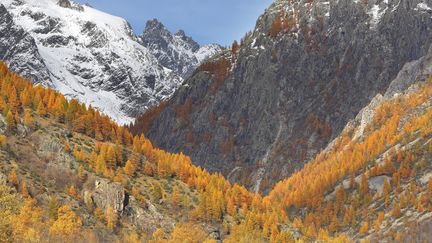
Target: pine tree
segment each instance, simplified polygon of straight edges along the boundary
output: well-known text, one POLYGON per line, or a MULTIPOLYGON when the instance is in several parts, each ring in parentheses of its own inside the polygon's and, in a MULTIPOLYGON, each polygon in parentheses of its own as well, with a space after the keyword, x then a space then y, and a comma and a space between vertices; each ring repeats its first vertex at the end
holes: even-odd
POLYGON ((10 183, 15 186, 17 186, 19 182, 18 179, 17 172, 16 174, 16 170, 14 167, 10 172, 8 177, 9 183, 10 183))
POLYGON ((117 223, 117 215, 114 209, 110 206, 108 206, 106 210, 106 220, 107 226, 109 230, 114 231, 115 228, 117 223))
POLYGON ((67 241, 71 241, 75 236, 75 238, 79 235, 82 224, 81 220, 72 210, 69 205, 65 205, 58 209, 58 217, 56 221, 52 225, 49 230, 50 235, 55 239, 60 240, 67 241))
POLYGON ((27 184, 25 180, 22 180, 21 185, 20 193, 25 197, 29 197, 30 196, 27 188, 27 184))
POLYGON ((36 113, 38 113, 36 114, 42 117, 45 116, 47 112, 44 104, 42 101, 40 101, 37 107, 36 113))
POLYGON ((85 171, 83 165, 80 165, 78 171, 78 177, 81 183, 83 183, 85 181, 86 177, 85 171))
POLYGON ((239 45, 237 41, 235 40, 232 44, 231 50, 234 55, 236 55, 238 51, 239 47, 239 45))
POLYGON ((106 160, 107 164, 111 167, 109 168, 115 168, 117 164, 116 156, 114 148, 111 146, 109 146, 107 150, 106 156, 106 160))
POLYGON ((130 160, 129 159, 126 163, 125 168, 124 166, 124 171, 129 177, 133 177, 134 173, 135 173, 135 169, 130 160))
POLYGON ((172 203, 176 206, 180 205, 180 203, 181 197, 180 192, 177 186, 174 186, 173 189, 171 199, 172 203))
POLYGON ((144 173, 148 176, 154 176, 154 170, 153 168, 148 161, 145 164, 144 169, 144 173))
POLYGON ((399 203, 396 203, 393 208, 392 212, 392 216, 397 219, 397 218, 401 217, 401 208, 399 203))
POLYGON ((17 95, 15 87, 12 87, 8 102, 11 110, 14 113, 19 112, 20 104, 17 95))
POLYGON ((362 224, 359 230, 359 233, 362 235, 368 234, 367 233, 369 229, 369 225, 367 221, 366 222, 362 224))
POLYGON ((11 111, 8 111, 7 115, 6 116, 6 120, 8 127, 8 129, 13 131, 14 130, 15 130, 17 126, 14 116, 11 111))
POLYGON ((384 180, 383 189, 383 198, 386 206, 389 206, 390 200, 391 187, 387 179, 384 180))
POLYGON ((78 194, 74 186, 72 184, 68 189, 68 194, 72 197, 77 198, 78 196, 78 194))
POLYGON ((106 164, 104 156, 101 154, 97 157, 96 166, 96 173, 103 173, 106 169, 106 164))
POLYGON ((34 127, 34 123, 31 113, 29 109, 25 109, 24 114, 24 125, 27 126, 27 127, 32 129, 34 127))
POLYGON ((57 215, 59 206, 58 200, 57 200, 56 196, 51 196, 49 197, 48 208, 48 213, 49 217, 55 220, 57 219, 57 215))

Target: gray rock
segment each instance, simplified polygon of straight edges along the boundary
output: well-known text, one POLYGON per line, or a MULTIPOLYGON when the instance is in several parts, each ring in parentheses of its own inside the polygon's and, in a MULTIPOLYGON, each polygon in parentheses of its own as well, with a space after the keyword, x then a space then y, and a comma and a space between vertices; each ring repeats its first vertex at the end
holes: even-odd
POLYGON ((71 2, 68 0, 59 0, 58 3, 59 6, 66 8, 71 8, 72 6, 71 2))
POLYGON ((413 84, 418 81, 424 81, 431 77, 432 73, 432 46, 426 55, 417 60, 408 63, 404 65, 404 66, 397 76, 391 83, 389 87, 385 93, 385 98, 392 98, 396 94, 401 93, 408 88, 413 84))
POLYGON ((7 182, 7 176, 4 174, 0 172, 0 185, 5 185, 7 182))
POLYGON ((124 208, 127 201, 126 198, 127 198, 125 194, 124 189, 120 183, 112 182, 106 179, 97 179, 95 182, 95 188, 91 196, 94 203, 96 207, 103 209, 105 211, 108 207, 112 207, 118 214, 122 214, 124 208))
POLYGON ((183 30, 179 30, 176 34, 172 34, 158 19, 154 19, 147 22, 146 27, 140 38, 144 46, 146 46, 162 65, 174 71, 183 78, 187 78, 206 57, 222 51, 222 47, 216 44, 201 46, 190 37, 186 35, 183 30))
POLYGON ((167 216, 160 213, 157 209, 150 201, 146 200, 146 204, 147 208, 146 209, 142 208, 134 197, 130 195, 128 204, 125 208, 125 214, 126 219, 130 221, 133 225, 142 230, 149 232, 154 232, 157 228, 161 227, 167 230, 172 230, 174 227, 175 221, 171 218, 167 216))
POLYGON ((50 83, 50 79, 49 72, 43 60, 40 55, 35 41, 32 37, 13 21, 13 18, 3 5, 0 3, 0 60, 4 61, 9 65, 10 69, 30 79, 35 83, 41 83, 46 85, 50 83))
MULTIPOLYGON (((195 72, 174 95, 163 112, 157 117, 147 134, 159 147, 176 152, 183 152, 191 156, 193 161, 211 171, 219 171, 226 175, 236 168, 236 181, 252 188, 267 192, 274 183, 300 169, 333 139, 339 135, 347 123, 378 94, 384 93, 406 63, 418 60, 427 54, 432 40, 432 13, 419 8, 420 1, 432 7, 432 1, 408 0, 371 1, 333 0, 316 0, 309 4, 307 0, 292 1, 278 0, 258 19, 255 30, 245 37, 244 43, 231 66, 231 70, 227 78, 218 84, 208 72, 195 72), (296 23, 273 38, 268 34, 273 22, 280 14, 282 9, 296 23), (191 102, 191 107, 184 116, 178 113, 186 102, 191 102)), ((228 53, 225 58, 233 59, 228 53)))

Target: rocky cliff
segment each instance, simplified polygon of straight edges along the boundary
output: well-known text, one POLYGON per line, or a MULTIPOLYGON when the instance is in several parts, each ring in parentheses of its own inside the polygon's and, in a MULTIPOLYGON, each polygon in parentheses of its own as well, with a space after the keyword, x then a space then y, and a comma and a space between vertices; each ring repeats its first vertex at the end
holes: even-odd
POLYGON ((19 26, 15 24, 12 17, 3 5, 0 5, 0 31, 1 35, 0 44, 0 60, 7 60, 12 70, 21 74, 37 83, 49 84, 50 76, 47 68, 39 52, 34 39, 19 26), (27 60, 29 59, 33 60, 30 62, 27 60), (15 45, 11 45, 12 42, 15 45))
POLYGON ((141 41, 158 60, 162 65, 174 71, 183 78, 187 78, 196 68, 200 64, 207 58, 221 51, 222 49, 219 45, 213 44, 201 46, 190 37, 182 30, 180 30, 174 34, 169 31, 161 22, 156 19, 154 19, 147 22, 146 27, 143 33, 140 37, 141 41))
POLYGON ((411 0, 365 1, 340 0, 336 1, 286 1, 278 0, 268 8, 258 20, 255 30, 244 38, 239 49, 216 58, 204 65, 179 89, 154 121, 147 134, 159 146, 174 151, 183 151, 211 171, 220 171, 231 180, 240 182, 255 190, 267 191, 275 181, 288 176, 302 167, 305 162, 313 157, 341 132, 347 122, 351 119, 379 93, 383 93, 405 64, 418 59, 425 55, 431 43, 432 11, 432 1, 411 0))

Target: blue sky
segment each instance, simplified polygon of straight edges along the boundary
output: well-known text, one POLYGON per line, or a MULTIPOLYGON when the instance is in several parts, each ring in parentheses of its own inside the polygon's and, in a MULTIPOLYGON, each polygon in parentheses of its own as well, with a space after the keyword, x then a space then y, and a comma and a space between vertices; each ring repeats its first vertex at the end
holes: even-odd
POLYGON ((171 31, 176 31, 181 28, 189 35, 193 37, 196 41, 202 44, 213 43, 218 43, 224 45, 230 45, 234 39, 239 40, 245 33, 253 28, 257 19, 261 14, 274 0, 78 0, 78 2, 87 3, 96 8, 114 15, 121 16, 130 22, 133 27, 135 32, 139 34, 143 31, 146 21, 153 18, 159 19, 171 31))

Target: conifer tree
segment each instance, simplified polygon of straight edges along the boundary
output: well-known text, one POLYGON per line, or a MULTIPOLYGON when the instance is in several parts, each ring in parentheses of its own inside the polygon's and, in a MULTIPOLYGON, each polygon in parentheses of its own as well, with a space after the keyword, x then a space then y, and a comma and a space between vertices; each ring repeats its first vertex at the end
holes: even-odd
POLYGON ((8 129, 12 131, 16 129, 17 125, 15 119, 15 118, 11 111, 8 111, 7 115, 6 116, 6 120, 8 127, 8 129))
POLYGON ((125 165, 124 171, 129 177, 133 177, 134 173, 135 173, 135 169, 130 160, 128 160, 125 165))
POLYGON ((31 113, 29 109, 25 109, 24 114, 24 121, 23 121, 25 126, 27 126, 27 127, 32 129, 34 127, 34 123, 31 113))
POLYGON ((181 197, 180 192, 177 186, 174 186, 173 189, 171 199, 172 203, 176 206, 180 205, 180 203, 181 197))
POLYGON ((117 224, 117 215, 114 209, 110 206, 108 206, 106 210, 106 220, 107 226, 109 230, 114 231, 115 228, 117 224))

